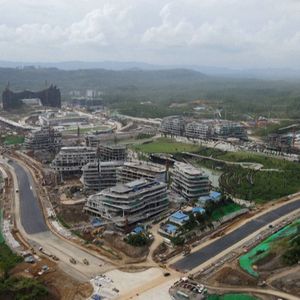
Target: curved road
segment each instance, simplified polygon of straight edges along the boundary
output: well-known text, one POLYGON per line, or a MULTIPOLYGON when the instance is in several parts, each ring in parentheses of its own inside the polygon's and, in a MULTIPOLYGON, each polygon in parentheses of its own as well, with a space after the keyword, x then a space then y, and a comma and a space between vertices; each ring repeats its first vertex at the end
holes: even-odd
POLYGON ((21 223, 23 227, 27 234, 34 234, 48 231, 49 230, 45 222, 41 206, 35 194, 34 194, 32 178, 24 169, 23 167, 13 161, 11 164, 15 170, 18 182, 19 188, 20 210, 20 215, 21 223))
POLYGON ((203 248, 195 252, 172 264, 172 267, 178 270, 183 271, 189 271, 200 265, 210 259, 219 254, 228 248, 232 246, 263 227, 288 214, 295 210, 300 208, 300 199, 293 202, 284 205, 271 211, 266 213, 255 219, 243 225, 237 229, 222 237, 203 248))

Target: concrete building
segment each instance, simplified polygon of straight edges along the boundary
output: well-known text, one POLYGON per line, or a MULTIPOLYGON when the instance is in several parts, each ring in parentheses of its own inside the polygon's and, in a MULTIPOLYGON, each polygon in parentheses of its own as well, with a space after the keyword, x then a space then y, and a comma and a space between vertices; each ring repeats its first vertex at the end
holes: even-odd
POLYGON ((184 197, 188 201, 193 200, 197 200, 201 196, 208 196, 211 189, 211 183, 209 179, 209 176, 199 169, 192 166, 184 163, 176 162, 172 171, 172 182, 171 186, 172 190, 184 197))
POLYGON ((82 171, 81 172, 82 167, 88 163, 96 160, 96 148, 84 147, 63 147, 52 162, 51 166, 54 170, 58 172, 63 176, 81 175, 82 171))
POLYGON ((219 122, 215 124, 214 129, 215 136, 218 138, 226 139, 227 138, 237 138, 243 140, 248 140, 247 133, 244 127, 239 123, 228 121, 219 121, 219 122))
POLYGON ((109 161, 105 162, 95 161, 94 162, 90 162, 84 166, 83 165, 82 172, 82 176, 81 180, 84 185, 84 189, 88 191, 100 191, 109 187, 115 186, 117 183, 117 168, 123 165, 123 161, 109 161))
POLYGON ((97 147, 106 140, 102 138, 105 136, 112 134, 113 132, 112 128, 111 128, 108 127, 101 130, 99 130, 95 133, 87 134, 85 136, 85 142, 86 146, 91 147, 97 147))
POLYGON ((71 125, 75 126, 81 124, 88 124, 89 120, 88 116, 83 116, 76 113, 66 112, 57 112, 49 111, 44 113, 39 116, 39 121, 42 126, 71 126, 71 125))
POLYGON ((125 145, 117 144, 107 144, 105 145, 99 145, 98 147, 98 151, 99 159, 102 161, 125 161, 127 158, 127 150, 125 145))
POLYGON ((42 150, 51 151, 55 152, 59 150, 61 146, 62 142, 62 134, 58 131, 50 127, 44 127, 39 130, 34 130, 36 131, 31 132, 25 137, 24 146, 26 150, 33 150, 31 151, 42 150))
POLYGON ((143 179, 138 180, 123 184, 119 184, 113 187, 101 191, 100 193, 90 196, 87 200, 84 210, 90 214, 100 217, 112 222, 117 226, 126 230, 126 227, 148 219, 161 213, 167 210, 169 203, 168 199, 167 186, 165 183, 143 179))
POLYGON ((199 139, 208 139, 212 138, 214 131, 213 123, 211 122, 197 122, 193 121, 193 122, 187 124, 185 128, 185 133, 186 137, 190 138, 199 139))
POLYGON ((125 162, 123 166, 117 169, 117 179, 119 183, 126 183, 136 179, 143 178, 153 180, 157 180, 162 182, 166 182, 166 169, 164 166, 157 164, 141 161, 133 161, 131 162, 125 162))
POLYGON ((184 136, 185 132, 185 123, 186 123, 182 116, 170 116, 163 118, 163 119, 161 123, 161 127, 160 129, 161 133, 168 135, 180 136, 184 136))

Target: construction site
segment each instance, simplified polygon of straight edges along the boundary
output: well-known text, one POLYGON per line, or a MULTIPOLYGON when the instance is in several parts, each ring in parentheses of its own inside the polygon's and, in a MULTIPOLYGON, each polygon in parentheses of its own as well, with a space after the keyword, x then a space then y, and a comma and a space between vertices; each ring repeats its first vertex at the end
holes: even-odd
MULTIPOLYGON (((115 137, 119 134, 130 133, 130 121, 123 125, 115 123, 118 128, 114 134, 108 132, 95 134, 97 142, 92 142, 90 133, 81 135, 79 131, 67 134, 51 126, 31 129, 33 123, 21 125, 4 122, 7 133, 17 131, 24 136, 24 142, 20 144, 1 146, 1 162, 3 209, 2 231, 5 236, 5 242, 26 261, 16 266, 10 273, 36 278, 45 284, 49 291, 49 299, 86 299, 95 295, 110 299, 138 299, 141 292, 148 293, 164 284, 164 300, 168 297, 192 299, 206 299, 228 293, 243 293, 258 299, 274 299, 277 290, 285 294, 299 294, 298 266, 291 267, 282 264, 280 258, 283 254, 283 248, 276 245, 267 257, 265 248, 255 248, 270 236, 279 232, 299 218, 296 214, 266 228, 257 236, 250 236, 240 247, 237 242, 245 237, 237 238, 235 249, 223 248, 213 244, 221 239, 230 238, 229 234, 255 219, 257 213, 278 208, 269 204, 253 207, 244 200, 231 198, 214 189, 209 174, 186 157, 173 157, 171 164, 169 159, 150 162, 150 156, 134 151, 132 144, 150 145, 154 141, 159 142, 160 135, 153 138, 135 139, 130 138, 126 143, 115 137), (251 262, 246 269, 241 262, 249 252, 251 262), (261 290, 266 287, 270 292, 269 296, 261 290), (130 292, 126 291, 126 285, 132 284, 130 292), (212 251, 201 250, 211 245, 212 251), (37 217, 32 223, 32 213, 37 217)), ((192 147, 181 142, 175 142, 175 147, 192 147)), ((221 136, 225 129, 213 129, 221 136)), ((285 197, 279 204, 290 205, 285 197)), ((144 124, 136 122, 134 129, 144 124)), ((201 138, 205 139, 209 136, 204 132, 201 138)), ((181 131, 183 127, 179 124, 177 130, 181 131)))

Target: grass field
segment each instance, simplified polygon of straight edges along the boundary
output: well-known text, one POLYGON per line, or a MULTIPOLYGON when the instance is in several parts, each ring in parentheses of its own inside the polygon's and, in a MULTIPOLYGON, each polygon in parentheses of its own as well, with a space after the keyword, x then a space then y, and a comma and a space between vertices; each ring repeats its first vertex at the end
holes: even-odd
POLYGON ((200 150, 199 146, 195 145, 182 143, 166 138, 160 138, 152 142, 143 144, 135 145, 133 147, 134 150, 138 152, 151 153, 168 153, 173 154, 183 152, 197 152, 200 150))
POLYGON ((216 209, 212 212, 212 216, 211 216, 213 221, 215 221, 219 220, 223 217, 229 214, 240 210, 241 208, 238 204, 234 203, 231 203, 224 206, 222 206, 216 209))
POLYGON ((24 142, 24 136, 12 135, 8 135, 10 136, 6 136, 4 140, 4 144, 8 145, 12 145, 21 144, 24 142))

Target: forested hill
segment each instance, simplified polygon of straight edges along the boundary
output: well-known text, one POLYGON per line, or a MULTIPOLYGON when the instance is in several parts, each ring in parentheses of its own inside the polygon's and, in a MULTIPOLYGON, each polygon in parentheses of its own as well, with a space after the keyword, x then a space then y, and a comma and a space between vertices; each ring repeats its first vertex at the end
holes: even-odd
POLYGON ((77 90, 96 89, 106 91, 122 88, 136 88, 149 86, 154 87, 170 86, 179 84, 184 86, 196 83, 207 79, 209 77, 197 71, 183 69, 161 70, 151 70, 145 71, 137 69, 133 69, 116 71, 101 69, 79 70, 73 70, 67 71, 54 68, 34 68, 29 67, 22 69, 0 68, 0 86, 2 90, 9 81, 11 89, 40 89, 44 87, 46 82, 55 84, 61 89, 63 94, 71 90, 77 90))
MULTIPOLYGON (((245 78, 226 78, 209 76, 197 71, 186 69, 156 70, 148 70, 132 69, 115 71, 102 69, 78 70, 62 70, 54 68, 41 68, 27 67, 22 69, 0 68, 0 93, 9 82, 11 90, 42 90, 48 84, 55 84, 61 89, 63 101, 68 101, 70 91, 79 90, 84 96, 88 88, 103 92, 103 97, 106 104, 122 113, 135 116, 154 117, 160 117, 177 113, 194 113, 193 108, 196 104, 191 104, 191 101, 200 99, 211 107, 220 107, 226 110, 227 118, 239 119, 246 114, 288 118, 299 118, 300 112, 300 82, 296 81, 275 80, 271 81, 245 78), (173 106, 174 102, 186 104, 186 107, 173 106), (152 102, 148 107, 143 106, 143 102, 152 102)), ((204 116, 209 117, 213 116, 213 108, 204 116)))

